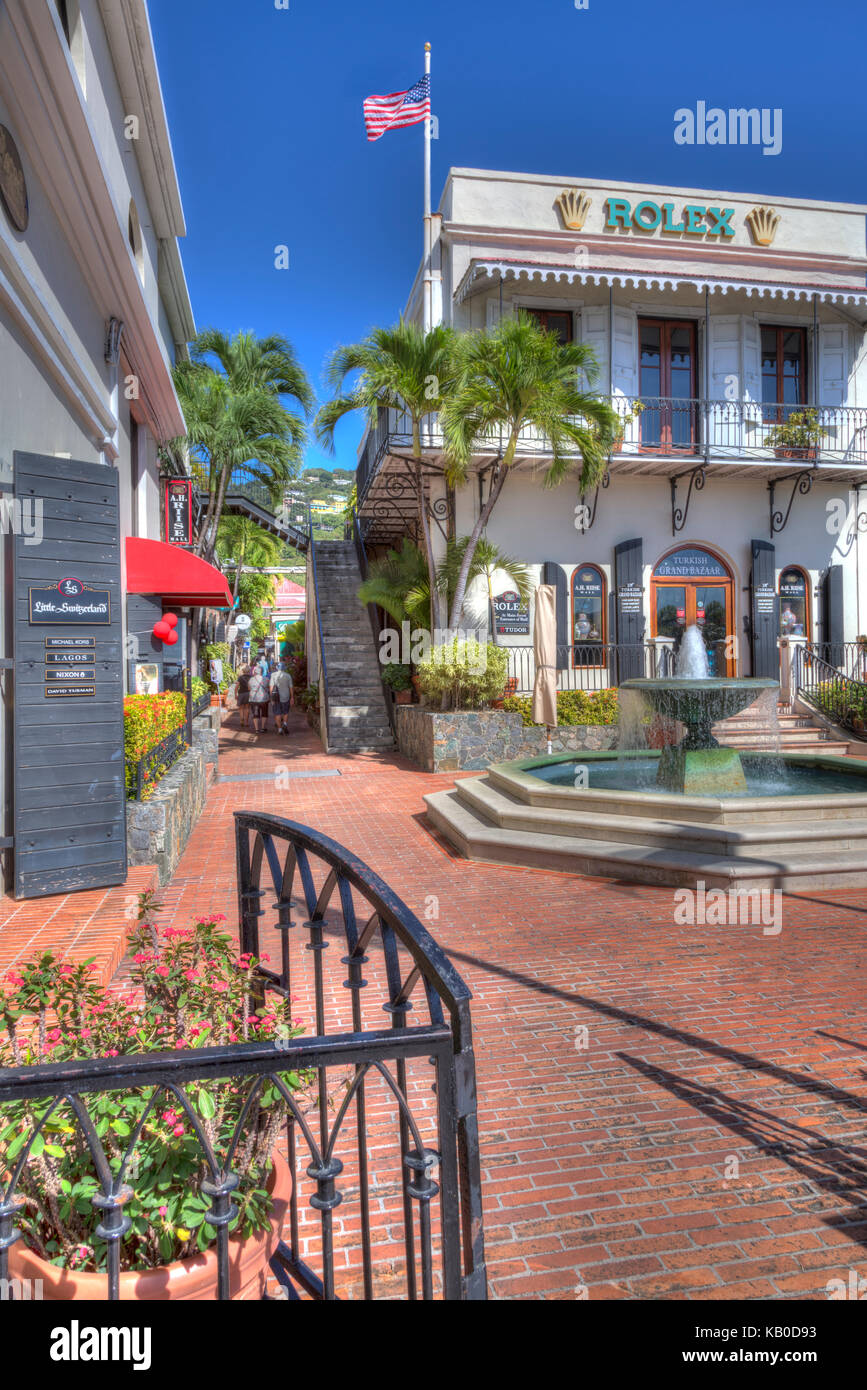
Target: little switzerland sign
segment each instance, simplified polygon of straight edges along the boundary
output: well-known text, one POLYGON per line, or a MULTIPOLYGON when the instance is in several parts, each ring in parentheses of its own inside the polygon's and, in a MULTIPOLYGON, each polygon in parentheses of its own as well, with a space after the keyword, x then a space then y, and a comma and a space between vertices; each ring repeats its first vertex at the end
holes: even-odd
POLYGON ((108 626, 111 622, 111 608, 110 591, 91 588, 76 578, 68 577, 49 588, 29 588, 29 620, 31 625, 76 624, 101 625, 108 626))

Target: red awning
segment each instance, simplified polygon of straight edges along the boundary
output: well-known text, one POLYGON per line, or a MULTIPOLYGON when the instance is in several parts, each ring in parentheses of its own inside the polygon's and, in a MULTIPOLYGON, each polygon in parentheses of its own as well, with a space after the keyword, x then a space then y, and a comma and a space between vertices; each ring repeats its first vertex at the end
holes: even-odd
POLYGON ((198 607, 233 608, 233 599, 224 575, 211 564, 181 548, 161 541, 131 537, 126 538, 127 593, 144 594, 159 596, 179 607, 198 607))

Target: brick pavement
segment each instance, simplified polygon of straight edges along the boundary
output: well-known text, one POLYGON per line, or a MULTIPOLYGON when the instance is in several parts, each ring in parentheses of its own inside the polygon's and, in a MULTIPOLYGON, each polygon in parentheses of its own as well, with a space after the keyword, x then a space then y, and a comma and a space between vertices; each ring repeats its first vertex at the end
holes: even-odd
MULTIPOLYGON (((361 855, 420 915, 437 899, 440 917, 431 928, 473 990, 487 1246, 491 1293, 499 1299, 622 1299, 825 1298, 828 1279, 867 1274, 867 1148, 864 1138, 867 1050, 864 989, 866 908, 861 891, 785 897, 781 935, 764 937, 761 928, 675 925, 672 890, 516 868, 466 863, 427 830, 421 796, 454 780, 421 772, 396 756, 327 757, 298 714, 289 740, 243 734, 233 714, 222 730, 220 775, 251 780, 218 782, 164 898, 164 924, 210 911, 236 918, 232 811, 266 810, 312 825, 361 855)), ((388 1217, 396 1210, 397 1189, 383 1177, 376 1192, 383 1228, 377 1247, 379 1295, 399 1294, 399 1252, 388 1217)), ((349 1191, 337 1227, 349 1238, 358 1225, 349 1191)), ((345 1259, 347 1281, 358 1262, 345 1259)))
POLYGON ((473 990, 488 1257, 493 1297, 572 1299, 583 1285, 591 1298, 827 1298, 825 1284, 854 1268, 867 1277, 867 1146, 864 1141, 867 1045, 864 987, 866 910, 861 891, 785 898, 781 935, 764 937, 760 928, 675 925, 672 890, 461 861, 425 828, 422 795, 454 779, 420 772, 396 756, 328 757, 297 715, 290 740, 241 734, 234 715, 222 730, 221 775, 266 779, 217 784, 165 898, 167 921, 211 909, 235 918, 232 810, 265 810, 310 824, 357 852, 420 914, 437 897, 440 916, 431 928, 473 990), (307 780, 288 773, 336 770, 341 775, 307 780))

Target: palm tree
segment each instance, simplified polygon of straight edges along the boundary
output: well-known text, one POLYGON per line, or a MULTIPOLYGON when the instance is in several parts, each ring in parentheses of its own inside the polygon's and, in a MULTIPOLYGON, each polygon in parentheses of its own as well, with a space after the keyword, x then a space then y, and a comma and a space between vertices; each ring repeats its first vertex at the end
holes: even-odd
MULTIPOLYGON (((485 536, 481 536, 476 543, 467 578, 467 588, 478 576, 485 579, 492 622, 492 640, 496 645, 496 628, 493 622, 493 608, 494 602, 493 583, 496 573, 502 573, 514 587, 522 601, 527 603, 533 586, 528 566, 504 552, 485 536)), ((440 569, 440 585, 450 597, 455 594, 465 555, 470 543, 471 537, 463 537, 456 541, 449 541, 445 559, 440 569)))
POLYGON ((593 351, 584 344, 561 344, 556 335, 543 331, 531 316, 522 312, 515 318, 504 319, 490 332, 479 330, 462 335, 456 349, 456 382, 444 402, 441 414, 446 444, 447 478, 454 487, 466 484, 472 458, 494 430, 506 439, 493 474, 490 490, 464 551, 451 605, 450 627, 459 624, 476 545, 486 527, 515 458, 521 431, 529 425, 545 435, 553 457, 545 478, 547 487, 559 484, 574 465, 576 449, 581 458, 581 489, 589 488, 601 476, 617 427, 617 416, 608 403, 592 391, 579 389, 579 381, 594 382, 598 369, 593 351))
MULTIPOLYGON (((272 490, 272 495, 298 472, 306 439, 306 418, 313 406, 313 392, 287 341, 274 336, 260 339, 246 332, 230 337, 212 329, 202 332, 192 343, 190 360, 177 363, 173 375, 187 424, 187 441, 193 473, 208 491, 208 507, 195 552, 212 561, 229 480, 240 467, 272 490), (283 404, 284 395, 300 404, 303 415, 283 404)), ((169 449, 176 454, 176 440, 169 449)))
MULTIPOLYGON (((357 592, 363 604, 373 603, 382 608, 397 624, 409 619, 432 632, 429 579, 425 557, 419 547, 409 538, 404 538, 400 550, 389 550, 385 556, 371 562, 368 577, 357 592)), ((493 604, 492 580, 496 572, 503 572, 525 601, 530 597, 531 581, 527 566, 507 555, 484 537, 477 543, 467 582, 485 576, 490 600, 493 604)), ((437 571, 437 590, 448 601, 453 594, 469 538, 465 537, 457 541, 449 541, 446 554, 437 571)))
POLYGON ((431 630, 431 592, 427 559, 420 547, 408 537, 404 537, 399 550, 389 550, 386 555, 371 561, 367 578, 358 590, 358 598, 365 605, 372 603, 380 607, 399 625, 406 620, 414 621, 421 627, 431 630))
POLYGON ((216 553, 221 560, 235 560, 235 570, 233 590, 233 598, 237 600, 244 564, 256 567, 275 566, 281 559, 283 548, 282 542, 262 529, 253 521, 245 517, 224 514, 220 521, 217 538, 216 553))
MULTIPOLYGON (((420 537, 427 565, 429 590, 434 595, 434 610, 438 609, 436 571, 424 487, 421 441, 421 421, 437 408, 449 390, 453 372, 454 332, 442 325, 425 332, 419 325, 402 319, 395 327, 373 330, 362 342, 335 349, 327 368, 327 378, 334 395, 318 412, 315 427, 318 439, 327 450, 333 451, 335 425, 352 411, 364 411, 373 425, 380 406, 405 412, 410 418, 412 439, 410 462, 414 465, 420 537), (346 379, 359 372, 355 385, 346 392, 346 379)), ((439 626, 439 613, 434 611, 433 620, 439 626)))

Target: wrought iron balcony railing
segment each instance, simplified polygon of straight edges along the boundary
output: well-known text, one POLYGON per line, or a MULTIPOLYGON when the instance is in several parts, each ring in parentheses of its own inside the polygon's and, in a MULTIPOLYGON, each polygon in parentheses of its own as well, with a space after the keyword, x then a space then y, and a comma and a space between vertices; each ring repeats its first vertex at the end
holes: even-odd
MULTIPOLYGON (((638 397, 615 395, 610 402, 623 421, 623 430, 612 451, 615 458, 646 454, 664 457, 695 456, 721 461, 786 461, 867 465, 867 408, 840 405, 815 407, 744 400, 716 400, 703 398, 638 397), (791 421, 789 443, 779 432, 792 415, 810 410, 812 425, 807 443, 791 421)), ((397 410, 381 408, 376 423, 366 437, 357 472, 358 497, 361 505, 388 451, 405 454, 413 445, 410 416, 397 410)), ((519 437, 518 455, 543 458, 550 453, 550 444, 542 432, 527 426, 519 437)), ((423 452, 442 452, 445 443, 437 412, 422 419, 421 441, 423 452)), ((491 431, 477 439, 479 455, 492 455, 504 449, 508 439, 503 431, 491 431)))

